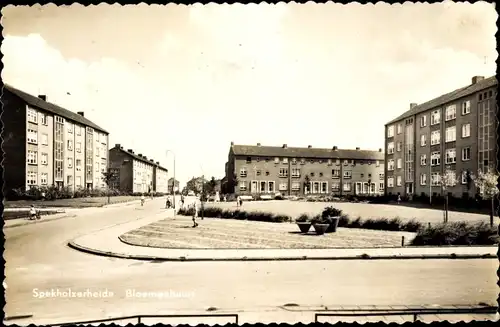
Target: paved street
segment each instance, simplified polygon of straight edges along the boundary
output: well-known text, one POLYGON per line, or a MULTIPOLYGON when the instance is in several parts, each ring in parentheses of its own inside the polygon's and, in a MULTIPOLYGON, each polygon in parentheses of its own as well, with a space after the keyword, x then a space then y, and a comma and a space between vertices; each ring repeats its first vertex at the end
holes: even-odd
MULTIPOLYGON (((84 209, 76 217, 5 229, 6 239, 5 251, 7 284, 5 312, 7 316, 33 314, 33 319, 15 320, 10 322, 22 325, 30 323, 54 323, 64 321, 98 319, 113 316, 140 314, 202 313, 212 306, 225 313, 240 312, 240 323, 260 321, 311 322, 314 317, 313 312, 290 312, 277 307, 292 303, 304 306, 389 305, 422 305, 426 304, 465 305, 483 303, 494 304, 498 293, 496 283, 498 260, 427 260, 324 261, 258 262, 149 262, 98 257, 73 250, 66 246, 67 240, 110 226, 161 213, 164 209, 164 200, 156 199, 146 203, 143 208, 139 204, 121 207, 84 209), (35 296, 34 290, 41 291, 55 290, 66 291, 69 287, 74 292, 90 290, 101 292, 107 290, 114 295, 106 297, 80 298, 58 297, 42 299, 35 296), (169 292, 169 297, 159 298, 137 292, 169 292), (136 297, 127 296, 127 291, 135 291, 136 297)), ((221 323, 232 321, 228 318, 195 321, 221 323)))

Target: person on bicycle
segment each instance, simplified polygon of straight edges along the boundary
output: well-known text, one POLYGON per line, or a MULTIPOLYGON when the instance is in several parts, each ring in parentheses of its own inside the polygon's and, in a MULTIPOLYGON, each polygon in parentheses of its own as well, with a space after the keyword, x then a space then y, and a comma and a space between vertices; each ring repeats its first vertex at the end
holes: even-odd
POLYGON ((143 206, 145 201, 145 197, 143 193, 141 196, 141 206, 143 206))
POLYGON ((35 205, 31 205, 30 212, 30 219, 33 220, 37 219, 37 211, 34 206, 35 205))

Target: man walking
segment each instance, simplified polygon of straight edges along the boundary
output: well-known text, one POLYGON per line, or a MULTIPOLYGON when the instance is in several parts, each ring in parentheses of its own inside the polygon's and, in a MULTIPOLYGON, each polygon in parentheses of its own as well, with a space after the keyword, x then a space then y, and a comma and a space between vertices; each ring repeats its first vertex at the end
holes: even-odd
POLYGON ((198 216, 198 205, 197 200, 196 198, 193 204, 193 219, 192 217, 193 223, 193 228, 197 227, 198 225, 197 221, 196 223, 196 219, 198 216))

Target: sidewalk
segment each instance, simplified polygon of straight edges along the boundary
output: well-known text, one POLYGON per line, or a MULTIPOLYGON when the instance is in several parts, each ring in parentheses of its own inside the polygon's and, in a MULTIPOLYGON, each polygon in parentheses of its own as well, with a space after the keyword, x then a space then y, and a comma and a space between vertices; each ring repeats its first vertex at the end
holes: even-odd
MULTIPOLYGON (((93 254, 121 258, 141 260, 176 261, 257 261, 280 260, 333 260, 386 259, 475 259, 482 258, 486 259, 497 258, 498 247, 494 246, 460 247, 420 247, 386 248, 344 249, 173 249, 145 247, 126 244, 121 241, 119 236, 129 231, 149 224, 173 215, 173 209, 148 218, 126 223, 83 236, 70 241, 68 245, 74 249, 93 254)), ((186 220, 186 225, 190 226, 190 221, 186 220)))
MULTIPOLYGON (((77 214, 86 213, 93 211, 100 211, 109 208, 123 207, 133 205, 140 203, 140 200, 134 200, 132 201, 116 203, 99 207, 75 208, 52 208, 54 209, 47 208, 39 209, 42 211, 49 211, 54 210, 61 211, 61 213, 50 215, 45 215, 39 220, 31 220, 24 218, 20 218, 10 219, 4 220, 4 229, 9 228, 32 224, 42 223, 65 218, 72 218, 77 216, 77 214)), ((10 208, 6 210, 17 211, 28 210, 23 208, 10 208)), ((151 199, 146 199, 146 201, 151 201, 151 199)))

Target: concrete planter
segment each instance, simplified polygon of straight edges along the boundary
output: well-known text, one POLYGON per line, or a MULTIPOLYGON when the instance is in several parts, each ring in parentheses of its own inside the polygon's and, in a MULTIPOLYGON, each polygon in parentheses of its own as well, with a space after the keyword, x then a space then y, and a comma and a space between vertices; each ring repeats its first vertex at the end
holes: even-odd
POLYGON ((330 225, 329 224, 325 224, 321 223, 322 224, 313 224, 313 226, 315 230, 317 235, 323 235, 326 231, 330 225))
POLYGON ((309 222, 297 222, 297 224, 299 228, 302 233, 308 233, 312 224, 309 222))
POLYGON ((329 226, 327 230, 326 229, 326 233, 333 233, 337 231, 337 229, 340 217, 328 217, 327 219, 329 222, 329 226))

